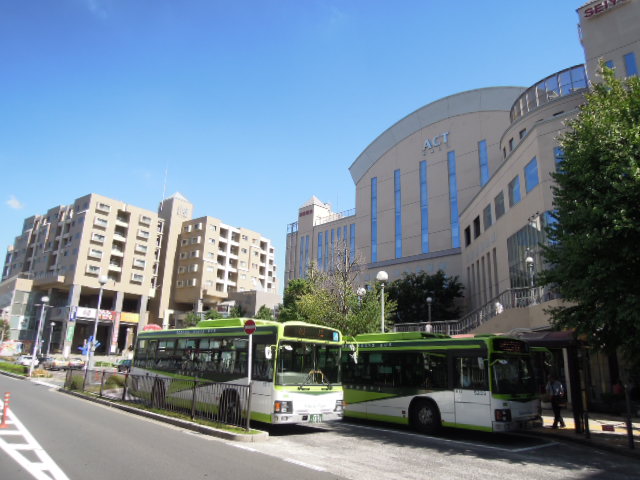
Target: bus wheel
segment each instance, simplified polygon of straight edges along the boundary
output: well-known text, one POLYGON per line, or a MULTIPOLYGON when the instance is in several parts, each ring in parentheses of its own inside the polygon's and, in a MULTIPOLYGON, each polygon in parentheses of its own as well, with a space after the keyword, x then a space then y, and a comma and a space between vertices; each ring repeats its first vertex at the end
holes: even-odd
POLYGON ((410 422, 413 428, 422 433, 429 434, 435 434, 440 429, 441 423, 440 414, 436 406, 432 402, 425 400, 416 400, 411 409, 410 422))
POLYGON ((225 391, 222 396, 219 405, 219 411, 218 418, 222 423, 231 424, 239 424, 240 420, 240 413, 239 415, 240 408, 238 395, 233 391, 225 391))

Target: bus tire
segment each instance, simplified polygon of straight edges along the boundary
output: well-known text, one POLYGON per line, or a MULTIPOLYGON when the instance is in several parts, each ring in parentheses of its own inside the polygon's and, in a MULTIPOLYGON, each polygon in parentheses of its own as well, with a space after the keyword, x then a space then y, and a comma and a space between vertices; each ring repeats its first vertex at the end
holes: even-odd
POLYGON ((239 424, 240 420, 239 412, 240 412, 239 398, 237 393, 232 390, 227 390, 222 395, 219 403, 218 418, 219 421, 226 424, 235 425, 239 424))
POLYGON ((441 420, 440 413, 436 405, 431 401, 424 399, 417 399, 412 403, 410 411, 410 423, 413 428, 419 432, 432 435, 438 432, 441 426, 441 420))

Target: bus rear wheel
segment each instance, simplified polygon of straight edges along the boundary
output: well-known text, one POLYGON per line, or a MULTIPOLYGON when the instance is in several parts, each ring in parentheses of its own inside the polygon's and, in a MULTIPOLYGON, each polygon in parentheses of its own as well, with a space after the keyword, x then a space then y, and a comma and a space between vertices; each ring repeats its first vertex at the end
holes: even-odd
POLYGON ((410 422, 413 428, 422 433, 429 434, 433 434, 437 433, 441 426, 440 412, 434 404, 427 400, 416 400, 411 409, 410 422))

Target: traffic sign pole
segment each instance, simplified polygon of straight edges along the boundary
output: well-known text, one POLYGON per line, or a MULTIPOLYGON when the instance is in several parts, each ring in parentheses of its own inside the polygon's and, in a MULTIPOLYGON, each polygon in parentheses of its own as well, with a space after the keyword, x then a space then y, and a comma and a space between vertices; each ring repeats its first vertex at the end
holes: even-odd
POLYGON ((248 319, 244 325, 244 329, 245 333, 249 336, 248 343, 248 366, 247 370, 248 374, 248 388, 249 388, 247 404, 246 427, 246 431, 250 430, 251 399, 252 393, 252 340, 253 334, 256 329, 256 324, 252 319, 248 319))

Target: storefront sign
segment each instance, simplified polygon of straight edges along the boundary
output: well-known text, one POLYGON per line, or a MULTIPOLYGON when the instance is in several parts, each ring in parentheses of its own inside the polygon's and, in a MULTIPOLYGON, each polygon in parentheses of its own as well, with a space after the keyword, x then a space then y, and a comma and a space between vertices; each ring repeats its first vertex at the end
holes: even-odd
POLYGON ((121 312, 120 315, 120 321, 124 323, 139 323, 139 314, 128 312, 121 312))
POLYGON ((612 8, 619 6, 621 4, 626 3, 626 0, 605 0, 597 4, 590 6, 583 11, 584 18, 589 18, 594 17, 606 12, 612 8))
POLYGON ((424 143, 423 150, 426 154, 426 151, 433 152, 437 148, 442 146, 448 144, 448 140, 449 132, 445 132, 432 138, 427 138, 424 143))

